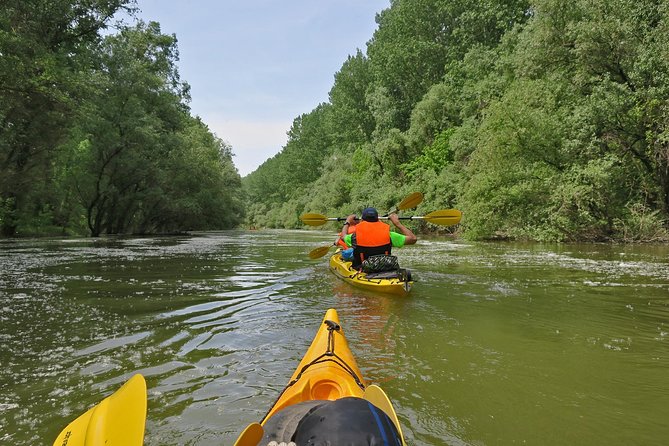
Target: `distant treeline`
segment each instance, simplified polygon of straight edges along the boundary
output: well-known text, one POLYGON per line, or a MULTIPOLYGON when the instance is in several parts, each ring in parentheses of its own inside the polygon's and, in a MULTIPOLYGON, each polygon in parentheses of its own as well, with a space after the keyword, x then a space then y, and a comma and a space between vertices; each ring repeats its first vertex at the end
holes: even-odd
POLYGON ((190 114, 188 85, 180 80, 176 65, 178 54, 175 36, 162 34, 156 22, 120 27, 112 35, 104 31, 116 12, 132 13, 134 2, 130 0, 4 0, 0 9, 0 233, 5 236, 55 234, 109 234, 166 232, 234 227, 244 218, 241 179, 232 161, 231 148, 215 137, 201 121, 190 114))
POLYGON ((427 196, 417 213, 455 206, 465 212, 461 229, 466 236, 474 239, 503 238, 561 241, 578 240, 667 240, 669 211, 669 3, 665 0, 493 0, 391 0, 391 6, 377 15, 378 27, 366 49, 348 58, 336 75, 328 102, 295 119, 285 148, 242 181, 248 193, 247 222, 256 227, 300 227, 298 216, 307 210, 340 217, 372 204, 386 211, 412 191, 422 191, 427 196))

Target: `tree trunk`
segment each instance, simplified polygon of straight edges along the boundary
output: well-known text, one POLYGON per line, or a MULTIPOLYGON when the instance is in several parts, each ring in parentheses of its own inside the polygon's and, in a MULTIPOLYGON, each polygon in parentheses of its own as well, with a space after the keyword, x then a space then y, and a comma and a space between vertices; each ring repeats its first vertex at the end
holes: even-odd
POLYGON ((14 237, 18 228, 16 217, 17 210, 16 195, 14 194, 8 194, 10 196, 0 199, 0 205, 5 208, 2 211, 2 222, 0 226, 0 233, 4 237, 14 237))

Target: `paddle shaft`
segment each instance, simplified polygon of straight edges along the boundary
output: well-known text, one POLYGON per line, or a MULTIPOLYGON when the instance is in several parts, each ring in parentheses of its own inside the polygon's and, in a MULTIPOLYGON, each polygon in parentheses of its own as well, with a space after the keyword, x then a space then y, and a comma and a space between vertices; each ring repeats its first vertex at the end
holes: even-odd
MULTIPOLYGON (((424 216, 401 216, 397 218, 400 220, 413 220, 426 219, 426 217, 424 216)), ((347 217, 328 217, 324 220, 331 221, 345 221, 347 217)), ((381 220, 389 220, 389 216, 379 216, 378 219, 381 220)))
MULTIPOLYGON (((436 224, 449 226, 459 223, 462 214, 459 210, 453 209, 444 209, 442 210, 434 211, 422 216, 406 216, 398 217, 399 220, 421 220, 436 224)), ((330 221, 344 221, 347 219, 343 217, 327 217, 321 214, 310 213, 302 215, 300 218, 302 222, 311 226, 320 226, 330 221)), ((382 220, 389 220, 389 217, 378 217, 382 220)))

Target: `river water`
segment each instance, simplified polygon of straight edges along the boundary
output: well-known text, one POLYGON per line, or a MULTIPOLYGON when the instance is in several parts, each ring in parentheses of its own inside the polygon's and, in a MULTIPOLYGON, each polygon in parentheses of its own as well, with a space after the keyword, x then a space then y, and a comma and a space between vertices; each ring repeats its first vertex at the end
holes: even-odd
POLYGON ((473 244, 451 239, 421 239, 418 244, 396 251, 403 266, 410 268, 417 281, 409 297, 386 296, 357 290, 329 273, 326 258, 310 261, 305 253, 334 239, 333 233, 318 231, 232 231, 163 238, 0 240, 0 445, 50 445, 64 426, 138 372, 146 376, 149 396, 145 445, 231 445, 245 425, 262 417, 285 385, 315 333, 327 308, 336 308, 366 382, 381 384, 394 403, 409 445, 660 445, 669 442, 669 246, 473 244))

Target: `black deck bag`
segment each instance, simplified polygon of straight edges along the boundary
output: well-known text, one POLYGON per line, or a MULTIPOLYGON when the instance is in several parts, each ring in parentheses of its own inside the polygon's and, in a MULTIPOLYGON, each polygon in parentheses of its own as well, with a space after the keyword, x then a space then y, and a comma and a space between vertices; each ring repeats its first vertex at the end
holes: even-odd
POLYGON ((366 273, 375 273, 391 271, 399 271, 399 265, 397 257, 392 255, 376 255, 368 258, 363 261, 361 265, 361 270, 366 273))

